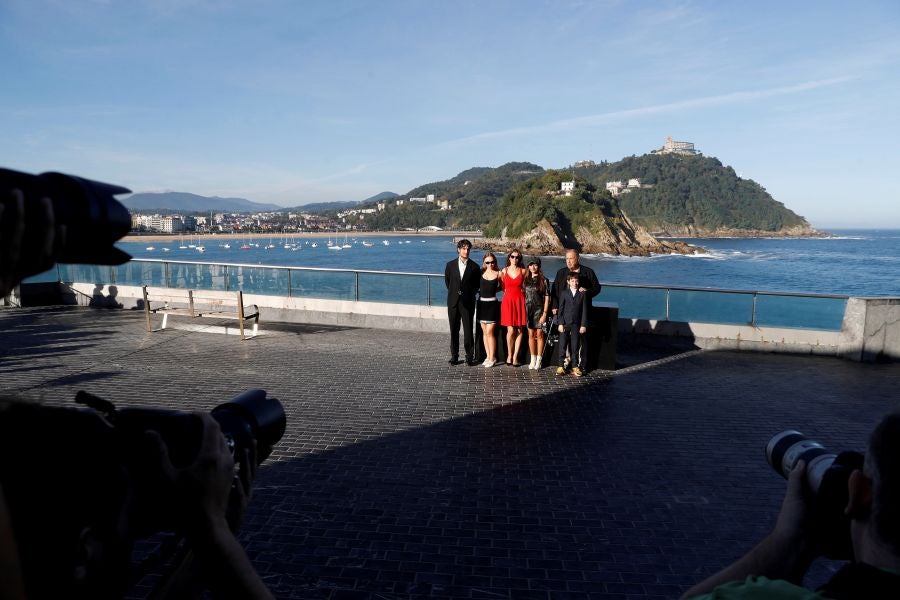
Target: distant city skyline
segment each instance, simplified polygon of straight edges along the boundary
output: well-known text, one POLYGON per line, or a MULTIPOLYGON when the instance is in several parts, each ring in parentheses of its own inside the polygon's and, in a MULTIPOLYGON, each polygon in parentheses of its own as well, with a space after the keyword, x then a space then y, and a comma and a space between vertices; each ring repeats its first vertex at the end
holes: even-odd
POLYGON ((658 149, 669 135, 734 168, 739 176, 757 181, 776 199, 817 227, 900 227, 900 152, 900 5, 895 0, 733 4, 702 1, 623 2, 614 0, 452 2, 338 0, 329 2, 207 0, 3 0, 0 9, 0 132, 0 166, 32 172, 56 170, 120 184, 138 192, 169 190, 292 206, 321 202, 362 200, 384 191, 404 194, 420 184, 447 179, 466 169, 522 161, 560 169, 580 160, 613 161, 658 149))

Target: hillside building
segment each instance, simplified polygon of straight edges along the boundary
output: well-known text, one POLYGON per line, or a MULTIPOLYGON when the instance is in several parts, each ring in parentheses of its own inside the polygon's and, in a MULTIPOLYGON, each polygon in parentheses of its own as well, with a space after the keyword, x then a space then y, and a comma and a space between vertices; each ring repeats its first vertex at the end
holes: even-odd
POLYGON ((701 153, 695 149, 694 144, 689 142, 674 141, 671 136, 668 136, 663 147, 652 151, 651 154, 667 154, 690 155, 699 155, 701 153))
POLYGON ((574 164, 574 168, 591 167, 597 166, 596 165, 595 161, 591 160, 582 160, 580 161, 576 161, 574 164))
POLYGON ((570 181, 565 181, 561 182, 561 191, 563 195, 567 196, 571 196, 574 190, 575 186, 575 181, 574 180, 570 181))

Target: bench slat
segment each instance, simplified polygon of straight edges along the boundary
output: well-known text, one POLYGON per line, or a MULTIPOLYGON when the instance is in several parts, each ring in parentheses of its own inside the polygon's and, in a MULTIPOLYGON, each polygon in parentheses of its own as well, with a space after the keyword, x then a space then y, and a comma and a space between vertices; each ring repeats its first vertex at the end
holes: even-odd
POLYGON ((177 314, 189 311, 191 318, 206 317, 214 318, 237 319, 239 324, 241 339, 247 339, 245 335, 244 320, 253 319, 253 337, 257 336, 260 311, 257 305, 244 305, 242 291, 236 291, 234 299, 226 298, 205 298, 201 295, 195 294, 193 290, 185 290, 183 294, 174 293, 169 289, 160 289, 158 293, 147 286, 143 286, 144 308, 147 332, 152 332, 150 314, 163 314, 163 323, 161 329, 165 329, 169 314, 177 314), (211 310, 196 310, 196 305, 209 306, 211 310), (189 305, 187 306, 169 306, 169 302, 189 305), (153 303, 158 304, 163 303, 163 306, 152 307, 153 303), (233 310, 221 310, 228 308, 233 310))

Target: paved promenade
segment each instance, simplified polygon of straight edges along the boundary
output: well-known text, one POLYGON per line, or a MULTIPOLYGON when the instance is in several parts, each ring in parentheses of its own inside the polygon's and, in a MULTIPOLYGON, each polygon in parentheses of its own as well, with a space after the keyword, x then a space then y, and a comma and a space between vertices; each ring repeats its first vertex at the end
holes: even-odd
MULTIPOLYGON (((276 330, 264 322, 265 334, 247 342, 222 334, 176 330, 146 334, 142 312, 52 308, 0 311, 0 392, 56 403, 69 402, 81 388, 117 402, 207 410, 249 388, 262 387, 285 404, 289 429, 260 472, 240 540, 277 597, 344 599, 367 598, 671 598, 742 553, 770 529, 785 486, 763 458, 766 441, 780 430, 794 427, 836 449, 863 449, 867 433, 882 414, 900 405, 900 365, 863 365, 830 358, 699 351, 667 356, 622 348, 618 372, 592 372, 583 379, 505 367, 486 369, 447 365, 449 336, 395 331, 298 326, 276 330)), ((821 581, 835 565, 821 561, 810 579, 821 581)))

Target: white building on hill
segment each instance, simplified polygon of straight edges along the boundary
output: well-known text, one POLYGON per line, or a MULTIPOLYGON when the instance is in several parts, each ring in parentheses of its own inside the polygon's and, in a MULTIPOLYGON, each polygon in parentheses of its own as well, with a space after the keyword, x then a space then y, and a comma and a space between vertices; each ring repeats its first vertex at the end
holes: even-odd
POLYGON ((693 143, 678 141, 674 141, 671 136, 668 136, 663 147, 652 151, 651 154, 668 154, 691 155, 697 155, 701 153, 696 150, 693 143))

